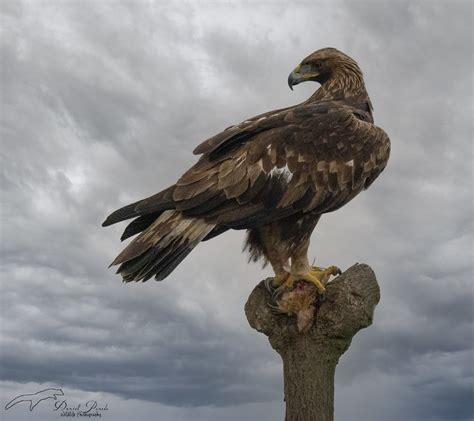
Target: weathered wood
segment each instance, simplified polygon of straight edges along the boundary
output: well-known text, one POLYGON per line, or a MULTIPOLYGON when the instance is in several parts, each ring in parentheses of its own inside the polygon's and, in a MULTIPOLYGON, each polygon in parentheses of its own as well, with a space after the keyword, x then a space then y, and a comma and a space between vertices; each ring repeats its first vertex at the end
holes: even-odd
POLYGON ((380 298, 380 290, 374 273, 368 265, 357 263, 327 285, 326 298, 316 310, 316 316, 312 327, 305 333, 298 332, 294 317, 274 314, 270 308, 271 296, 261 281, 250 295, 245 306, 245 312, 250 326, 266 335, 271 345, 283 359, 284 385, 286 408, 285 421, 332 421, 334 417, 334 381, 335 369, 340 357, 349 347, 353 336, 361 329, 371 325, 375 307, 380 298))

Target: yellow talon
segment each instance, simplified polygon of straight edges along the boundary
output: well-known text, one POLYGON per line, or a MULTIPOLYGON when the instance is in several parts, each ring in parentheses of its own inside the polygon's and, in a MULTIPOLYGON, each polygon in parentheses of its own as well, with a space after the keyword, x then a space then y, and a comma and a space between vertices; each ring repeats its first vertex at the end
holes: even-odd
POLYGON ((341 270, 335 266, 331 266, 325 269, 313 266, 307 272, 299 274, 290 274, 286 280, 283 284, 283 288, 287 290, 291 290, 294 286, 295 282, 299 280, 304 280, 313 284, 314 284, 320 294, 324 294, 326 290, 325 286, 332 275, 341 274, 341 270))

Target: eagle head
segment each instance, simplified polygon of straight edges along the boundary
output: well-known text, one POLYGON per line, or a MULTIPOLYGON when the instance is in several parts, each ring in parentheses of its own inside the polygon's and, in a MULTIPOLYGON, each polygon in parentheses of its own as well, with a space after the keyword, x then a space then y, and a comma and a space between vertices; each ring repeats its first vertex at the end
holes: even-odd
POLYGON ((356 61, 347 55, 334 48, 325 48, 316 51, 305 58, 302 61, 290 74, 288 78, 288 85, 293 91, 293 86, 306 81, 314 81, 318 82, 322 85, 331 80, 344 77, 359 78, 362 80, 362 73, 356 61))

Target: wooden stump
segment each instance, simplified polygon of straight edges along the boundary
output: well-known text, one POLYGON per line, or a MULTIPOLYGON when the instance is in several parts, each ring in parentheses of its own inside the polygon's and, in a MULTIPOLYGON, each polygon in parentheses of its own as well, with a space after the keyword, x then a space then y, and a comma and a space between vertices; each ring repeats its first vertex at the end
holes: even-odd
POLYGON ((245 306, 245 312, 250 326, 267 336, 271 345, 279 354, 283 360, 284 388, 286 407, 285 421, 332 421, 334 417, 334 381, 335 369, 340 357, 349 347, 353 336, 361 329, 371 325, 375 307, 380 298, 380 290, 374 273, 368 265, 357 263, 327 285, 326 299, 318 306, 313 324, 309 331, 303 334, 297 331, 295 317, 274 314, 269 307, 272 297, 261 281, 250 295, 245 306))

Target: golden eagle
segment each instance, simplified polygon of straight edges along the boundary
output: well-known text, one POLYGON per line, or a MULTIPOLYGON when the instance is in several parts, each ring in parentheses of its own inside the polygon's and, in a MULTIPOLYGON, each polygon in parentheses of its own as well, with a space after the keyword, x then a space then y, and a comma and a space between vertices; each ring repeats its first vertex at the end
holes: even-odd
POLYGON ((125 229, 122 240, 140 233, 116 258, 110 266, 120 264, 118 271, 125 281, 145 281, 154 276, 156 280, 163 280, 202 241, 208 240, 230 229, 247 229, 246 246, 249 250, 251 260, 263 259, 271 264, 275 273, 272 286, 291 287, 297 279, 314 283, 320 293, 324 292, 327 279, 339 270, 334 266, 324 269, 310 265, 307 254, 311 234, 322 214, 338 209, 371 185, 385 167, 389 156, 390 142, 386 133, 374 124, 371 104, 359 66, 352 58, 334 48, 326 48, 317 51, 305 58, 288 77, 289 88, 304 81, 317 81, 322 85, 310 98, 301 104, 265 113, 228 128, 200 144, 194 151, 200 158, 175 184, 156 194, 115 211, 103 222, 104 227, 126 219, 135 218, 125 229))

